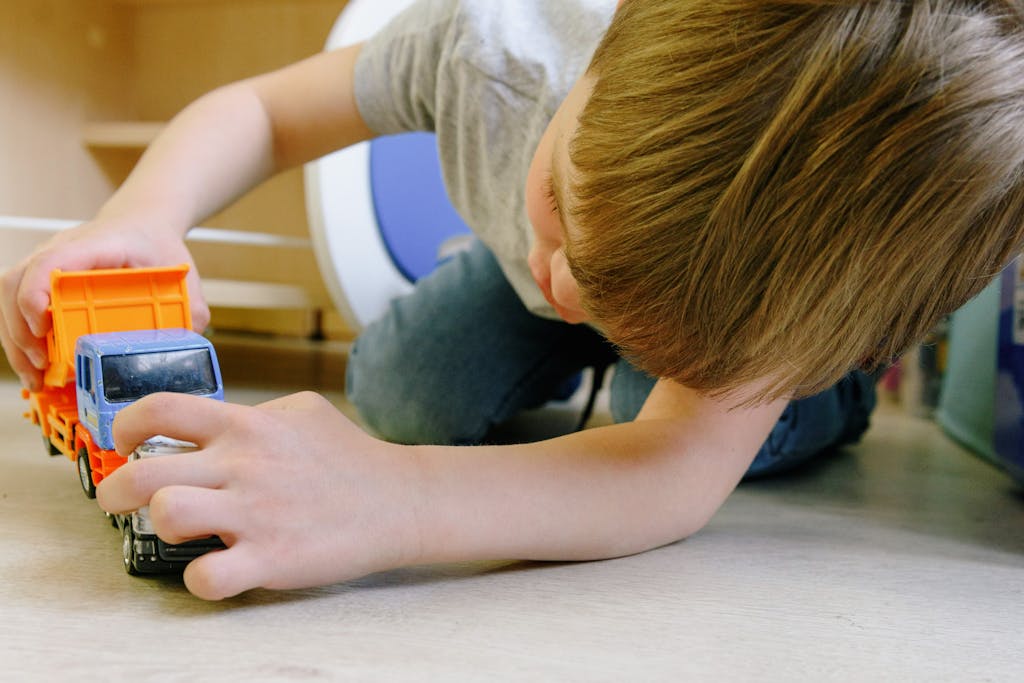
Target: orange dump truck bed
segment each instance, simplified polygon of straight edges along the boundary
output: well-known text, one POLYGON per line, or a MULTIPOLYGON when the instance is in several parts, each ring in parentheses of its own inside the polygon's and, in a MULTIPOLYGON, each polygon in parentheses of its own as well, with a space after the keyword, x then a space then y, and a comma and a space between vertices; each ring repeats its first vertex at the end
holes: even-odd
POLYGON ((74 378, 74 358, 75 344, 80 335, 106 332, 169 328, 191 328, 191 314, 185 281, 188 265, 181 266, 123 269, 106 269, 76 272, 54 271, 51 276, 51 302, 52 328, 47 337, 49 364, 44 376, 45 385, 52 387, 62 387, 74 378))

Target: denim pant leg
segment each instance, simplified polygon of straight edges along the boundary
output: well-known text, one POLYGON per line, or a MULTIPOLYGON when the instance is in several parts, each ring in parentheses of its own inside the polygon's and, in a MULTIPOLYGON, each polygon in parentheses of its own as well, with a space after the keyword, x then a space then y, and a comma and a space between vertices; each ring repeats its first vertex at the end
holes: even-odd
MULTIPOLYGON (((853 371, 828 390, 810 397, 790 402, 762 446, 747 472, 747 478, 779 473, 795 467, 818 455, 841 445, 856 442, 868 427, 870 415, 876 404, 874 379, 863 372, 853 371)), ((616 423, 634 419, 657 380, 641 372, 624 360, 620 360, 616 366, 611 389, 611 410, 616 423)))
POLYGON ((544 404, 574 374, 593 362, 593 357, 611 354, 610 346, 590 327, 539 318, 525 309, 489 250, 477 241, 470 249, 451 258, 418 283, 410 295, 395 300, 382 318, 367 327, 357 340, 349 359, 346 378, 347 395, 369 428, 381 437, 394 442, 416 444, 474 444, 483 440, 491 428, 522 410, 544 404))

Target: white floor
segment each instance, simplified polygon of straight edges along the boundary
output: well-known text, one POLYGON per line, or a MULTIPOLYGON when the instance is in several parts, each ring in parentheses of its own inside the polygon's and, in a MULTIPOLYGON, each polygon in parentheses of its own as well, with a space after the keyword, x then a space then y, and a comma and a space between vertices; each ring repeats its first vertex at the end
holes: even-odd
MULTIPOLYGON (((118 535, 78 487, 72 465, 62 458, 46 458, 35 429, 20 417, 22 406, 14 381, 0 380, 0 424, 4 438, 0 484, 0 680, 293 680, 677 680, 1024 681, 1024 493, 1008 477, 956 447, 930 422, 906 417, 892 407, 881 410, 863 443, 794 476, 742 485, 708 527, 687 541, 635 557, 588 564, 492 563, 419 567, 377 575, 347 584, 287 593, 257 591, 217 605, 196 600, 174 579, 136 579, 121 571, 118 535)), ((290 390, 287 381, 266 388, 236 382, 229 399, 249 403, 290 390)), ((337 367, 319 360, 300 366, 314 372, 337 367)))

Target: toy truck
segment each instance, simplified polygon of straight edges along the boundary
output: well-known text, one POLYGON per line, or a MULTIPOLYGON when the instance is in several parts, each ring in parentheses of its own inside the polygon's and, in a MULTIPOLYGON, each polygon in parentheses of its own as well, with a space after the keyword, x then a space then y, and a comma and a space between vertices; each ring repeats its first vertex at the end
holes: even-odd
POLYGON ((22 392, 30 403, 27 417, 40 426, 46 448, 52 455, 63 454, 76 464, 86 496, 95 497, 95 485, 127 461, 114 450, 112 425, 115 413, 145 395, 163 390, 194 394, 223 400, 222 382, 212 343, 191 330, 191 317, 185 279, 187 265, 161 268, 113 269, 76 272, 54 271, 51 276, 51 330, 46 337, 49 364, 44 373, 44 388, 38 392, 22 392))
MULTIPOLYGON (((114 515, 113 523, 122 533, 122 552, 125 571, 131 575, 149 574, 178 571, 193 559, 211 550, 225 548, 223 542, 216 536, 194 540, 179 544, 169 544, 157 537, 150 522, 148 505, 131 513, 114 515)), ((129 461, 193 451, 197 447, 193 443, 156 436, 139 445, 128 457, 129 461)))
MULTIPOLYGON (((188 265, 172 267, 98 270, 78 272, 54 271, 51 276, 51 330, 46 337, 49 364, 44 373, 44 388, 37 392, 22 391, 30 403, 26 416, 41 428, 45 447, 51 455, 63 454, 76 464, 82 490, 92 499, 97 485, 128 460, 115 452, 111 428, 117 412, 148 393, 171 391, 223 400, 223 385, 214 347, 208 340, 191 330, 191 316, 185 279, 188 265)), ((152 557, 141 549, 138 557, 152 557)), ((148 566, 159 566, 155 559, 148 566)))

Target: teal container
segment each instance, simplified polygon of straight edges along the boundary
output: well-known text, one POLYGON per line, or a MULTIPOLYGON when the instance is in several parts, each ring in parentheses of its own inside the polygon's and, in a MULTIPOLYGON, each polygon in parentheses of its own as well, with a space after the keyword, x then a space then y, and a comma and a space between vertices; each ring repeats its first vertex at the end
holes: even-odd
POLYGON ((996 463, 1000 462, 994 447, 995 404, 997 363, 997 342, 999 330, 1001 279, 997 278, 977 296, 952 315, 949 331, 947 367, 936 415, 936 419, 949 435, 975 453, 996 463))

